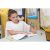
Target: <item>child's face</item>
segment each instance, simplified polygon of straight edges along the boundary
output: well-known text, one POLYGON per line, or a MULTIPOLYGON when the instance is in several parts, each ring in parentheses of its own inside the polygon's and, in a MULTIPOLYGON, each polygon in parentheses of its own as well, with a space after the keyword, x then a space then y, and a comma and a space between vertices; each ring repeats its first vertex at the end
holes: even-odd
POLYGON ((10 14, 12 15, 8 18, 13 22, 16 23, 18 22, 18 16, 15 12, 14 14, 10 14))

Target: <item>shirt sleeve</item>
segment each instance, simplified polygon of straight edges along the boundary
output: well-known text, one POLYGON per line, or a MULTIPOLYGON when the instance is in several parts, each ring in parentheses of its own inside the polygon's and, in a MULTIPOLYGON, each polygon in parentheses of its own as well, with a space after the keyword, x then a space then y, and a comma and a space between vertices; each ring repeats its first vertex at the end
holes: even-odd
POLYGON ((28 23, 23 22, 24 26, 24 31, 26 32, 30 32, 30 25, 26 24, 28 23))
POLYGON ((11 22, 7 22, 6 25, 6 30, 12 30, 12 26, 11 22))

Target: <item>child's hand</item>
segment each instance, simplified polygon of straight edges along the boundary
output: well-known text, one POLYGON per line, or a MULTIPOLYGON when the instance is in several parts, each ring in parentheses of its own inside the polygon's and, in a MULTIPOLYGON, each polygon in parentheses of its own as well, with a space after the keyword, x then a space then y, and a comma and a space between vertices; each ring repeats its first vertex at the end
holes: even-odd
POLYGON ((30 27, 31 32, 34 33, 36 30, 36 28, 30 27))

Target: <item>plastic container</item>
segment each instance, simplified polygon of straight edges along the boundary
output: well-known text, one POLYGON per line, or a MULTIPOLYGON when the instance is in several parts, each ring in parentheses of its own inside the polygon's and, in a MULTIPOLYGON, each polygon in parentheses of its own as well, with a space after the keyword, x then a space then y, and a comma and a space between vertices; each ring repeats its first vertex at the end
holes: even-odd
POLYGON ((37 16, 33 15, 35 16, 28 16, 29 19, 37 19, 39 17, 37 16))

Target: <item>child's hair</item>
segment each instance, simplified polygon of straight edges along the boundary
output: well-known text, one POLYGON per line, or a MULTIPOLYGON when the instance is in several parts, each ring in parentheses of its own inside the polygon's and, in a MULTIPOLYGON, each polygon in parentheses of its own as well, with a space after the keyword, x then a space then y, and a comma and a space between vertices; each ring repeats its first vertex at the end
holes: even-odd
POLYGON ((14 9, 9 9, 8 14, 8 20, 11 21, 9 18, 11 15, 12 14, 16 13, 17 15, 17 11, 13 10, 14 9))

